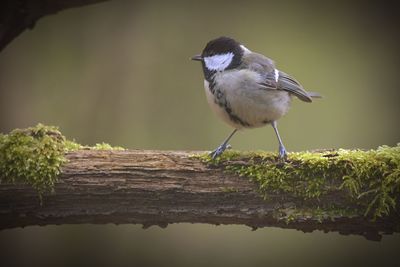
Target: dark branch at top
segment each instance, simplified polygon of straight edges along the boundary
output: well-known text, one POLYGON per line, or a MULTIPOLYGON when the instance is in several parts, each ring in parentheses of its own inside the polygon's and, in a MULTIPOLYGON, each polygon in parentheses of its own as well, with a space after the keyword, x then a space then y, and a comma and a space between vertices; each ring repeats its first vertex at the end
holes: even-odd
POLYGON ((63 10, 75 7, 79 7, 91 4, 107 1, 108 0, 7 0, 0 3, 0 52, 14 39, 24 31, 27 29, 33 29, 37 21, 44 16, 56 13, 63 10))

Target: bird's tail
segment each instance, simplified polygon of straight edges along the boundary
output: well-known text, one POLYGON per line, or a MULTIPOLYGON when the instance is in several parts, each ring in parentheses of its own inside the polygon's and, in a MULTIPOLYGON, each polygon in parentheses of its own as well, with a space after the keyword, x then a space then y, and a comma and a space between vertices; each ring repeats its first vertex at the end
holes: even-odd
POLYGON ((307 95, 312 98, 323 98, 323 96, 318 93, 314 92, 307 91, 307 95))

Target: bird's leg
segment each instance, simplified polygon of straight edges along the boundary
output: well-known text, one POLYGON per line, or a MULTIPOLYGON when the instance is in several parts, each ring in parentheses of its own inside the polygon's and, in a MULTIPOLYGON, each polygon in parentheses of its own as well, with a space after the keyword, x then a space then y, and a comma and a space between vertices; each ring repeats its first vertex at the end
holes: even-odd
POLYGON ((233 129, 235 130, 224 140, 224 142, 213 151, 210 154, 210 156, 213 158, 211 159, 216 159, 218 157, 226 150, 228 146, 228 142, 235 133, 236 133, 237 129, 233 129))
POLYGON ((287 156, 287 153, 280 136, 277 127, 277 122, 275 121, 274 120, 271 124, 275 132, 278 139, 279 145, 279 158, 282 160, 286 160, 287 156))

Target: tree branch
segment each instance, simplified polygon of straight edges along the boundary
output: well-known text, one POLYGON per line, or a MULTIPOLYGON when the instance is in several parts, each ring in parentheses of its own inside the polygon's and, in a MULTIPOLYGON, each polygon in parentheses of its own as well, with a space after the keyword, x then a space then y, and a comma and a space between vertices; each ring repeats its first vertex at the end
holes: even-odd
POLYGON ((2 51, 10 42, 27 29, 33 29, 37 21, 44 16, 56 13, 63 10, 75 7, 79 7, 91 4, 107 1, 108 0, 5 0, 0 5, 0 51, 2 51))
POLYGON ((62 167, 62 173, 55 187, 54 193, 44 195, 42 205, 38 201, 37 192, 30 187, 22 185, 4 184, 0 186, 0 229, 32 225, 91 223, 136 223, 144 226, 157 225, 164 227, 168 224, 181 222, 221 224, 245 224, 253 228, 269 226, 302 230, 306 232, 316 230, 337 231, 343 234, 365 235, 368 239, 379 240, 381 232, 388 233, 399 232, 400 224, 398 213, 372 220, 361 213, 344 212, 357 207, 349 198, 345 190, 338 190, 342 181, 330 181, 325 187, 335 188, 317 200, 305 200, 287 192, 270 192, 265 201, 256 183, 227 170, 226 166, 246 166, 249 162, 242 159, 228 159, 218 163, 206 163, 199 157, 193 157, 197 152, 127 150, 123 151, 103 150, 81 150, 67 153, 68 162, 62 167), (334 202, 336 213, 320 214, 318 206, 322 206, 334 202))

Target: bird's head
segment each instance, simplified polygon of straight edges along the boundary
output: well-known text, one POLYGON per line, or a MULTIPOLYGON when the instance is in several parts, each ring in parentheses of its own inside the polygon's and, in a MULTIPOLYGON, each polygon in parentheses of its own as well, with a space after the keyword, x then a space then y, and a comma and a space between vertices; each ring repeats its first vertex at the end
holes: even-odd
POLYGON ((209 41, 204 49, 200 55, 193 56, 191 59, 194 60, 201 61, 203 66, 204 73, 206 77, 212 73, 223 71, 236 68, 241 64, 243 55, 247 49, 237 41, 231 38, 227 37, 220 37, 213 40, 209 41))

